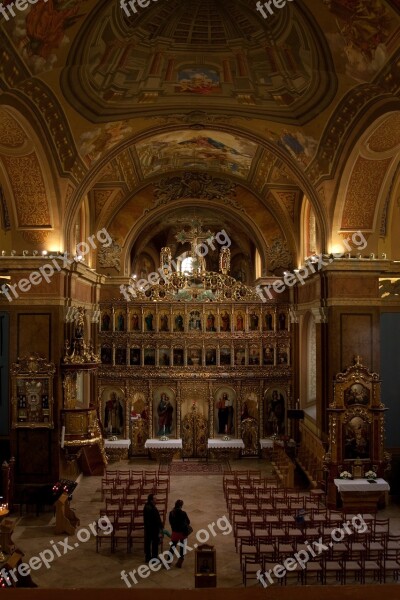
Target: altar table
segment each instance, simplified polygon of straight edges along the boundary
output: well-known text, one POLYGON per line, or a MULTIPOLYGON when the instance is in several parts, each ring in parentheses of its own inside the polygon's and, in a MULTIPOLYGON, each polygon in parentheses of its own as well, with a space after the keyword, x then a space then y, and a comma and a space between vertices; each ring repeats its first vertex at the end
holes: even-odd
POLYGON ((105 439, 104 442, 106 453, 109 456, 110 460, 119 460, 128 459, 130 444, 131 446, 131 439, 125 439, 111 440, 105 439))
POLYGON ((372 484, 368 480, 363 478, 353 480, 335 479, 334 483, 341 497, 343 505, 343 511, 348 512, 375 512, 386 505, 385 496, 390 489, 389 484, 382 478, 377 478, 372 484))
POLYGON ((214 439, 208 439, 207 446, 207 458, 208 460, 210 450, 218 459, 227 460, 231 458, 239 458, 240 456, 241 450, 245 448, 245 445, 242 439, 235 439, 225 440, 216 438, 214 439))
POLYGON ((154 439, 148 439, 145 443, 145 448, 148 450, 150 455, 160 461, 170 462, 177 451, 182 450, 183 446, 182 439, 170 439, 166 440, 154 439))

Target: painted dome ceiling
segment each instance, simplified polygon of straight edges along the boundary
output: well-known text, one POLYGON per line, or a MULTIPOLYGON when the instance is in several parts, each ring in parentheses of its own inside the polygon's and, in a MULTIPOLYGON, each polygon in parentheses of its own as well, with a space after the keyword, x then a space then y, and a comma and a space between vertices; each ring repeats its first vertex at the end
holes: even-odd
POLYGON ((189 96, 194 106, 201 106, 205 99, 217 111, 265 116, 272 120, 301 123, 309 120, 333 99, 337 86, 333 63, 326 39, 308 11, 288 4, 286 10, 281 10, 271 23, 263 21, 254 8, 252 0, 230 2, 223 0, 167 0, 153 5, 134 16, 128 18, 118 5, 110 3, 97 11, 96 18, 87 20, 72 46, 62 77, 63 94, 73 106, 88 118, 99 122, 108 119, 129 118, 139 113, 146 114, 156 106, 160 114, 187 104, 189 96))

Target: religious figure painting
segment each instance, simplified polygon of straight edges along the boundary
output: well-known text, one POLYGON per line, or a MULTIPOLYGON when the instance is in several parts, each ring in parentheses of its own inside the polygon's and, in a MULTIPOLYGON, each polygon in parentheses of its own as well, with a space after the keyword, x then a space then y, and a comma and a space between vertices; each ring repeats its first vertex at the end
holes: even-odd
POLYGON ((269 345, 265 347, 264 346, 263 355, 263 361, 264 365, 274 365, 274 347, 269 345))
POLYGON ((183 69, 178 72, 178 86, 176 86, 175 91, 181 93, 188 93, 200 95, 209 95, 209 94, 221 92, 220 79, 219 74, 214 70, 203 66, 201 67, 194 67, 183 69))
POLYGON ((101 316, 101 330, 104 331, 111 331, 112 327, 111 314, 110 310, 103 310, 101 316))
POLYGON ((271 311, 266 311, 268 312, 264 313, 264 318, 263 329, 266 331, 273 331, 274 327, 273 322, 273 315, 271 311))
POLYGON ((155 348, 145 348, 144 351, 144 365, 147 366, 155 366, 155 348))
POLYGON ((144 318, 145 324, 145 331, 147 332, 151 332, 155 331, 154 322, 154 315, 152 311, 148 311, 144 318))
POLYGON ((189 323, 188 323, 190 332, 191 331, 201 331, 202 329, 201 315, 200 311, 196 310, 194 310, 190 312, 189 317, 189 323))
POLYGON ((370 424, 360 416, 354 416, 349 422, 344 425, 344 459, 356 459, 358 458, 363 459, 369 458, 370 442, 370 424))
POLYGON ((118 387, 106 387, 101 394, 101 400, 103 424, 104 429, 107 433, 109 435, 125 436, 125 395, 122 389, 118 387))
POLYGON ((124 311, 120 310, 115 312, 115 331, 123 331, 125 330, 126 318, 124 311))
POLYGON ((369 404, 370 398, 370 390, 361 384, 359 383, 355 383, 345 390, 344 395, 345 406, 350 406, 356 404, 366 405, 369 404))
POLYGON ((249 349, 249 365, 260 365, 260 350, 259 346, 251 346, 249 349))
POLYGON ((235 331, 241 332, 245 331, 245 315, 243 311, 237 311, 235 314, 235 331))
POLYGON ((112 364, 112 348, 106 347, 102 347, 101 350, 101 360, 102 364, 108 364, 108 365, 112 364))
POLYGON ((116 348, 115 353, 115 364, 118 365, 125 365, 126 363, 126 348, 116 348))
POLYGON ((235 358, 235 365, 240 366, 244 366, 246 362, 246 350, 244 346, 240 346, 235 348, 234 354, 235 358))
POLYGON ((159 331, 162 332, 168 332, 169 330, 169 316, 166 312, 162 312, 159 316, 159 331))
POLYGON ((205 358, 205 362, 206 366, 216 366, 217 362, 216 353, 216 349, 214 348, 206 348, 205 358))
POLYGON ((171 170, 188 169, 194 168, 228 173, 243 178, 247 177, 257 150, 258 146, 252 142, 226 132, 219 132, 211 130, 204 130, 200 132, 194 132, 190 130, 181 130, 178 135, 169 132, 158 134, 146 140, 136 144, 136 149, 143 174, 146 177, 171 170))
POLYGON ((220 349, 220 365, 223 366, 230 366, 231 364, 231 348, 228 346, 222 346, 220 349))
POLYGON ((133 366, 139 367, 141 364, 141 349, 139 348, 130 348, 130 365, 133 366))
POLYGON ((232 388, 224 387, 219 389, 216 395, 216 400, 215 407, 216 411, 215 426, 215 432, 217 436, 221 436, 225 435, 234 436, 236 432, 235 424, 236 412, 235 414, 236 406, 236 393, 232 388))
POLYGON ((140 331, 141 329, 141 322, 140 315, 137 313, 139 312, 134 311, 131 316, 131 331, 140 331))
POLYGON ((170 349, 164 347, 159 349, 159 365, 160 367, 165 366, 169 366, 170 364, 170 349))
POLYGON ((184 318, 181 312, 177 312, 174 316, 174 332, 184 332, 184 318))
POLYGON ((227 310, 222 310, 221 314, 220 315, 220 331, 223 332, 229 332, 231 329, 231 325, 230 316, 227 310))
POLYGON ((284 390, 278 387, 273 387, 266 390, 264 398, 264 435, 268 437, 272 435, 284 435, 286 431, 286 394, 284 390))
POLYGON ((250 418, 257 420, 258 418, 258 396, 253 392, 249 392, 245 397, 245 399, 242 405, 241 412, 241 422, 245 419, 250 418))
POLYGON ((281 365, 287 365, 288 363, 288 349, 285 347, 280 347, 278 350, 278 364, 281 365))
POLYGON ((214 312, 210 311, 209 311, 206 318, 206 331, 209 332, 216 332, 216 318, 214 312))
POLYGON ((169 388, 163 386, 154 391, 153 402, 153 429, 155 437, 166 436, 176 438, 177 434, 176 427, 176 400, 174 392, 169 388))
POLYGON ((251 331, 257 331, 259 328, 259 316, 255 310, 253 310, 250 315, 249 318, 249 327, 251 331))
POLYGON ((173 348, 173 366, 184 366, 184 352, 183 348, 173 348))

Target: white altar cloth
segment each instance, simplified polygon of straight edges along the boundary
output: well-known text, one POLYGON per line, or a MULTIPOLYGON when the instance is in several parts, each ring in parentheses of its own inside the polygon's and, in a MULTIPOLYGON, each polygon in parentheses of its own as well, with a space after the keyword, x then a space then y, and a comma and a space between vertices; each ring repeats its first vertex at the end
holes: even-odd
POLYGON ((374 483, 370 483, 365 479, 346 480, 342 479, 334 479, 335 486, 336 486, 339 492, 355 492, 382 491, 382 492, 391 490, 389 484, 382 478, 377 478, 374 483))
POLYGON ((216 439, 208 439, 208 444, 207 442, 208 449, 244 449, 245 447, 244 443, 242 439, 232 439, 228 440, 216 439))
POLYGON ((145 443, 145 448, 148 449, 163 449, 163 448, 167 449, 171 448, 172 449, 182 449, 183 445, 182 443, 182 439, 171 439, 163 441, 159 439, 148 439, 145 443))
POLYGON ((105 448, 114 449, 122 449, 124 448, 129 449, 129 448, 131 444, 131 440, 129 439, 119 439, 114 441, 105 439, 105 448))
POLYGON ((260 439, 260 445, 261 449, 273 449, 274 445, 274 440, 270 438, 263 438, 265 439, 260 439))

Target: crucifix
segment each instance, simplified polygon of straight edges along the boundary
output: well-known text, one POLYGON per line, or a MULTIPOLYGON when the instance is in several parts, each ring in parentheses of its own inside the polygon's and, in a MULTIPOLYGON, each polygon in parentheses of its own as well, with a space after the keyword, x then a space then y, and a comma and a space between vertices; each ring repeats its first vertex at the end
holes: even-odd
POLYGON ((210 243, 214 238, 214 234, 210 230, 206 231, 203 231, 202 226, 202 221, 197 219, 192 219, 191 224, 191 229, 188 231, 183 230, 174 236, 177 240, 177 241, 183 244, 189 242, 191 246, 191 255, 194 274, 198 274, 200 270, 204 272, 204 268, 200 269, 200 265, 204 266, 204 261, 203 257, 208 253, 208 247, 202 242, 206 242, 210 243), (202 250, 205 246, 206 251, 202 250))

